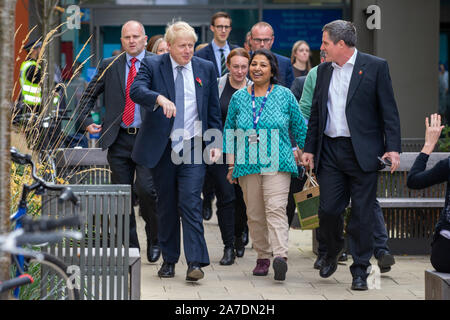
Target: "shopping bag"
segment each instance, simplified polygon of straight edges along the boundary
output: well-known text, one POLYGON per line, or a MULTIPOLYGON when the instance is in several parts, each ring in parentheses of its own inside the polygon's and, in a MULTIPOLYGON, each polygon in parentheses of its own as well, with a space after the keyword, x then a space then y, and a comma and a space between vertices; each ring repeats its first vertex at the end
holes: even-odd
POLYGON ((319 227, 319 220, 318 215, 320 195, 320 189, 318 184, 315 178, 312 173, 312 169, 308 172, 306 172, 307 179, 304 186, 303 190, 293 195, 297 208, 298 216, 301 228, 302 229, 314 229, 319 227))

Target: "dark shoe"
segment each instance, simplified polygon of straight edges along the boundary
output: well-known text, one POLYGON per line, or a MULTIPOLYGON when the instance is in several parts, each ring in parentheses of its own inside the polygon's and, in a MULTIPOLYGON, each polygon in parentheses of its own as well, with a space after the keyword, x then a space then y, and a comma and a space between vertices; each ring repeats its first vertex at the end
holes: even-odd
POLYGON ((152 245, 150 242, 147 242, 147 257, 148 261, 152 263, 155 262, 160 258, 161 252, 159 245, 157 244, 152 245))
POLYGON ((242 235, 242 241, 244 245, 244 246, 248 245, 249 241, 249 234, 248 227, 246 226, 242 235))
POLYGON ((395 264, 395 260, 393 256, 388 252, 382 252, 378 258, 378 265, 380 269, 380 272, 383 273, 389 272, 391 270, 391 266, 395 264))
POLYGON ((204 273, 198 263, 190 263, 187 271, 186 278, 187 281, 197 281, 203 278, 204 277, 204 273))
POLYGON ((212 217, 212 206, 211 201, 204 201, 203 204, 203 210, 202 215, 203 213, 203 219, 206 220, 210 220, 212 217))
POLYGON ((234 248, 225 248, 224 250, 224 254, 221 260, 220 261, 220 265, 231 265, 233 264, 235 259, 235 255, 234 248))
POLYGON ((363 291, 368 290, 367 281, 360 276, 357 276, 353 278, 351 289, 354 290, 363 291))
POLYGON ((325 259, 325 260, 320 270, 319 275, 323 278, 327 278, 331 276, 337 269, 337 260, 336 258, 334 259, 325 259))
POLYGON ((346 252, 342 252, 338 259, 339 262, 344 262, 348 260, 348 257, 346 252))
POLYGON ((274 279, 280 281, 284 281, 286 277, 286 273, 288 269, 287 261, 286 263, 287 258, 280 257, 276 257, 273 262, 273 267, 275 275, 274 274, 274 279))
POLYGON ((314 263, 314 269, 320 270, 325 261, 325 255, 321 255, 319 254, 315 262, 314 263))
POLYGON ((245 246, 242 239, 242 236, 238 236, 240 237, 236 237, 235 241, 235 245, 236 255, 238 257, 243 257, 245 252, 245 246))
POLYGON ((258 276, 265 276, 269 273, 268 272, 270 265, 270 260, 268 259, 257 259, 257 264, 253 271, 253 275, 258 276))
POLYGON ((163 262, 163 263, 159 271, 158 272, 158 276, 162 278, 171 278, 175 276, 175 265, 176 264, 172 263, 163 262))

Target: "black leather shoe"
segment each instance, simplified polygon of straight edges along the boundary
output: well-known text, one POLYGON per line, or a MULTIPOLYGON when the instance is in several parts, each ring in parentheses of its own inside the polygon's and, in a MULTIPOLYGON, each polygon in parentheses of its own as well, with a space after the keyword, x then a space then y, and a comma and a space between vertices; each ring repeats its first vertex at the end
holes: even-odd
POLYGON ((321 268, 319 274, 322 278, 327 278, 331 276, 337 269, 337 259, 325 259, 324 263, 323 263, 321 268))
POLYGON ((357 276, 353 278, 351 289, 354 290, 363 291, 368 290, 367 281, 360 276, 357 276))
POLYGON ((393 256, 388 252, 384 252, 382 253, 381 253, 377 260, 378 260, 378 265, 380 269, 380 272, 383 273, 389 272, 391 270, 391 266, 395 264, 395 260, 393 256))
POLYGON ((321 255, 319 254, 315 262, 314 263, 314 269, 320 270, 323 265, 325 261, 325 255, 321 255))
POLYGON ((197 281, 203 278, 204 277, 204 273, 198 263, 190 263, 187 271, 186 278, 187 281, 197 281))
POLYGON ((212 207, 211 202, 204 201, 203 208, 203 212, 202 212, 204 221, 205 220, 210 220, 212 216, 212 207))
POLYGON ((348 260, 348 257, 346 252, 342 252, 338 259, 339 262, 344 262, 348 260))
POLYGON ((148 261, 152 263, 157 261, 160 258, 161 252, 159 245, 157 244, 152 245, 149 241, 147 244, 147 257, 148 261))
POLYGON ((248 245, 249 241, 249 234, 248 227, 246 226, 242 235, 242 241, 244 245, 244 246, 248 245))
POLYGON ((163 262, 163 263, 159 271, 158 272, 158 276, 162 278, 171 278, 175 276, 175 265, 176 264, 172 263, 163 262))
POLYGON ((233 264, 235 259, 235 255, 234 248, 225 248, 224 250, 224 254, 222 258, 219 263, 221 264, 219 265, 231 265, 233 264))
POLYGON ((240 236, 235 238, 235 244, 236 256, 239 257, 243 257, 245 252, 245 246, 242 239, 242 236, 240 236))

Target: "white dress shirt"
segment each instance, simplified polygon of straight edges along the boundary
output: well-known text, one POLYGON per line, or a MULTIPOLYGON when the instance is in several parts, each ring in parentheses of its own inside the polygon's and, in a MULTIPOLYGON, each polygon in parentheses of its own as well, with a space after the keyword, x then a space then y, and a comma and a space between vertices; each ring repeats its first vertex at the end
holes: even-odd
MULTIPOLYGON (((199 120, 196 97, 195 85, 193 71, 192 66, 192 62, 187 63, 182 70, 184 85, 184 125, 185 133, 184 140, 188 140, 196 136, 202 136, 201 126, 199 120)), ((176 81, 177 73, 176 67, 180 65, 169 55, 171 60, 173 72, 174 82, 176 81)))
POLYGON ((350 130, 349 130, 345 112, 350 81, 352 75, 357 53, 356 47, 353 54, 350 58, 342 67, 334 62, 332 63, 332 67, 334 68, 331 79, 329 88, 327 105, 328 113, 326 127, 324 133, 328 136, 333 138, 338 137, 350 137, 350 130))

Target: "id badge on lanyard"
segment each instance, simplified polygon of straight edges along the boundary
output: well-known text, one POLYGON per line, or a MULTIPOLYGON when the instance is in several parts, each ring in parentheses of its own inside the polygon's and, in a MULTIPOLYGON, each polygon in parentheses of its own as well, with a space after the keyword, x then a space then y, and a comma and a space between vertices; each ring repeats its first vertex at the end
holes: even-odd
MULTIPOLYGON (((259 121, 261 114, 266 102, 272 86, 270 83, 269 86, 263 100, 260 108, 257 115, 256 113, 255 98, 254 88, 254 85, 252 85, 252 101, 253 121, 253 130, 254 128, 256 133, 256 131, 257 125, 259 121)), ((248 136, 249 140, 249 144, 253 144, 258 143, 259 139, 259 135, 255 133, 248 136)))

